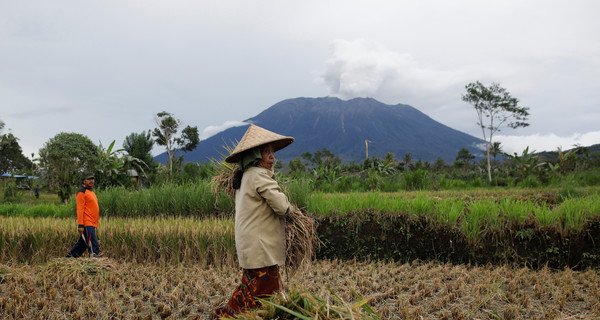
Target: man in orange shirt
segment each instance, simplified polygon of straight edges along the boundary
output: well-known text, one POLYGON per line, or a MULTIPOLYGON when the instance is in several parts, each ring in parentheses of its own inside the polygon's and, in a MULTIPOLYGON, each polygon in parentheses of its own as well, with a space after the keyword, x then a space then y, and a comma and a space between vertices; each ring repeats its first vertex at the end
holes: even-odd
POLYGON ((97 198, 93 190, 95 179, 93 175, 87 173, 82 180, 82 186, 78 191, 76 195, 77 209, 77 215, 79 239, 68 254, 67 257, 79 257, 84 253, 86 249, 94 256, 99 256, 99 248, 95 230, 98 226, 99 218, 99 207, 97 198))

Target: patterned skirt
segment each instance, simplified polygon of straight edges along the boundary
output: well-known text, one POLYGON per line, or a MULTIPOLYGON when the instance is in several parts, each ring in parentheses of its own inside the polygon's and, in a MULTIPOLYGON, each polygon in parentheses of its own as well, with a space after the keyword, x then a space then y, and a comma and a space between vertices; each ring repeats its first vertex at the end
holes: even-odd
POLYGON ((227 305, 215 310, 216 316, 221 317, 227 317, 234 318, 239 314, 244 312, 245 310, 258 308, 262 305, 256 299, 264 298, 279 291, 282 287, 278 266, 273 266, 256 269, 243 269, 242 283, 237 287, 227 305))

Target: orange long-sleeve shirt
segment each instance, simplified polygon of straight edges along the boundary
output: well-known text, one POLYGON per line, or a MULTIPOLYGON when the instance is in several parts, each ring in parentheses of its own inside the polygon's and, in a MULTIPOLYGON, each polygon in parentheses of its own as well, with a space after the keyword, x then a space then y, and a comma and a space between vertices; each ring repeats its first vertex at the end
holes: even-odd
POLYGON ((99 207, 97 197, 93 191, 82 186, 76 194, 77 212, 77 218, 79 227, 89 226, 98 227, 99 223, 99 207))

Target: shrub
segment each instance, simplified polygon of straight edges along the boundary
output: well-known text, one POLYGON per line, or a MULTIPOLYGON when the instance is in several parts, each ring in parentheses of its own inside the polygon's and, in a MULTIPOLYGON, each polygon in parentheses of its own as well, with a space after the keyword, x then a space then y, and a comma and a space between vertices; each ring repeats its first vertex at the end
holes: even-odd
POLYGON ((17 183, 11 182, 6 184, 5 183, 4 192, 4 200, 10 202, 18 199, 19 197, 18 188, 16 184, 17 183))
POLYGON ((357 176, 351 175, 346 174, 341 177, 338 182, 335 188, 337 192, 350 192, 354 190, 360 190, 360 188, 362 188, 360 179, 357 176))
POLYGON ((529 175, 516 185, 522 187, 532 188, 536 188, 540 187, 541 184, 540 183, 535 176, 531 175, 529 175))
POLYGON ((431 185, 431 179, 430 179, 427 171, 422 169, 417 169, 417 170, 405 172, 402 177, 402 185, 403 189, 408 190, 421 190, 425 189, 431 185))
POLYGON ((483 185, 482 179, 479 177, 478 177, 471 181, 470 186, 476 188, 482 187, 483 185))
POLYGON ((368 170, 367 172, 366 170, 365 184, 367 191, 381 190, 380 189, 383 184, 383 180, 382 177, 373 170, 368 170))
POLYGON ((394 175, 384 179, 383 184, 380 188, 381 191, 386 192, 396 192, 402 189, 402 185, 398 175, 394 175))

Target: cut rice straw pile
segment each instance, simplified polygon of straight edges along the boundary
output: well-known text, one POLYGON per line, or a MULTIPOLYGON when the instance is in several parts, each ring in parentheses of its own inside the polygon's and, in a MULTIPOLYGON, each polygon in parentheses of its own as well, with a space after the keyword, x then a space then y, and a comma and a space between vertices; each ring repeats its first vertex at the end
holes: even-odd
MULTIPOLYGON (((317 250, 321 243, 318 237, 314 220, 307 216, 299 209, 294 205, 295 210, 291 210, 286 216, 286 225, 285 229, 286 235, 286 258, 285 269, 288 276, 293 276, 301 267, 309 264, 315 256, 317 250)), ((235 197, 235 191, 233 187, 233 177, 238 165, 228 163, 224 161, 225 155, 222 161, 212 161, 216 172, 211 181, 211 190, 215 195, 218 202, 218 195, 222 193, 234 199, 235 197)), ((230 153, 235 147, 223 146, 230 153)))

